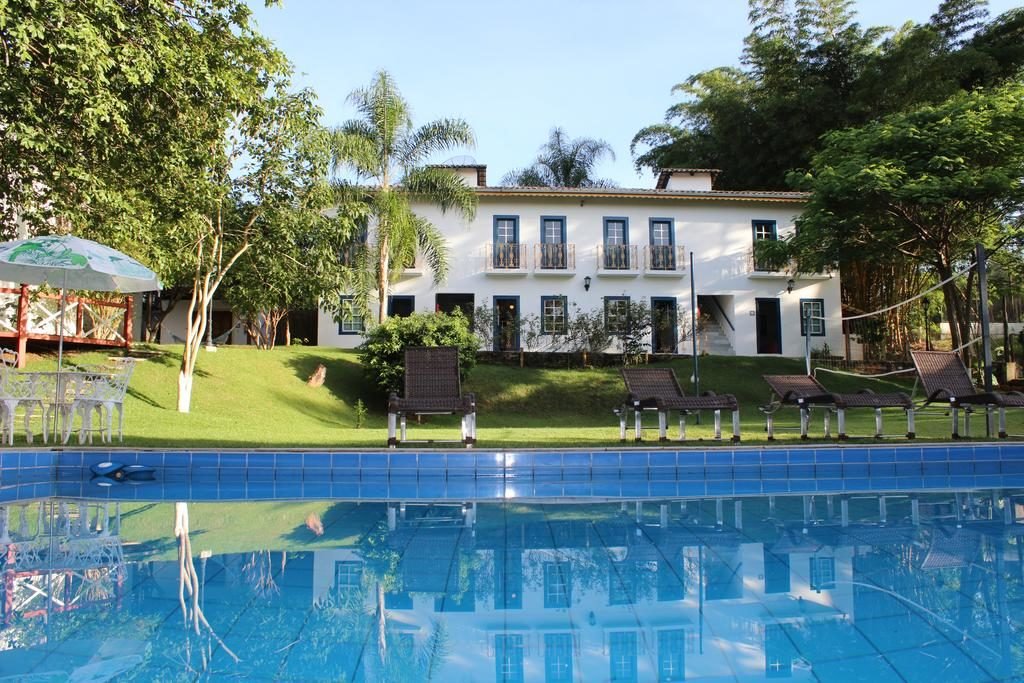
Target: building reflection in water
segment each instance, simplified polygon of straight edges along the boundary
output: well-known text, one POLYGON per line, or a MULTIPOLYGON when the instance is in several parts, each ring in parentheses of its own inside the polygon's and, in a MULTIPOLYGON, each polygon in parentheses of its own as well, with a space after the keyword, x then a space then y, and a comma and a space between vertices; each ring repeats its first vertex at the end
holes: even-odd
MULTIPOLYGON (((182 625, 174 538, 119 531, 132 517, 165 516, 168 531, 174 514, 172 503, 114 509, 108 505, 46 502, 0 509, 2 617, 0 669, 5 675, 119 676, 119 680, 189 677, 200 673, 311 680, 625 681, 793 678, 832 680, 994 680, 1021 673, 1022 525, 1014 491, 907 495, 807 496, 572 504, 481 503, 477 505, 325 504, 326 534, 314 538, 302 525, 310 504, 296 504, 294 537, 210 549, 198 556, 201 606, 213 630, 241 659, 237 664, 214 644, 207 653, 182 625)), ((240 506, 210 505, 203 515, 238 515, 240 506)), ((197 515, 192 531, 192 546, 203 549, 203 526, 197 515)), ((288 504, 277 503, 274 514, 288 514, 288 504)))

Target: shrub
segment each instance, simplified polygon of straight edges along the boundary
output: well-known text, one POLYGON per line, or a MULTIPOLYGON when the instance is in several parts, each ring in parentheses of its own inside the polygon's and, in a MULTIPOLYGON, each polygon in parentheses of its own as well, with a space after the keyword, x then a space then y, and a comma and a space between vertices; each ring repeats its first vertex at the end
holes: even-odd
POLYGON ((462 313, 457 310, 450 314, 438 313, 417 313, 407 317, 392 317, 369 331, 364 342, 359 348, 359 357, 365 373, 371 382, 385 394, 402 391, 404 380, 404 353, 407 348, 416 347, 454 346, 459 349, 460 369, 463 381, 476 361, 476 354, 480 341, 469 329, 469 323, 462 313))

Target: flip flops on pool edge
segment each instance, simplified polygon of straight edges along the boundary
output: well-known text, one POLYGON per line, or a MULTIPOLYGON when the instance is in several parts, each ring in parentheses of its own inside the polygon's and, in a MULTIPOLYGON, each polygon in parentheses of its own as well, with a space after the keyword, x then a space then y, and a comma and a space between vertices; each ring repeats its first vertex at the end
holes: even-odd
POLYGON ((122 483, 137 484, 142 482, 155 480, 155 468, 143 465, 112 462, 100 462, 89 467, 93 474, 92 482, 99 486, 111 486, 122 483))

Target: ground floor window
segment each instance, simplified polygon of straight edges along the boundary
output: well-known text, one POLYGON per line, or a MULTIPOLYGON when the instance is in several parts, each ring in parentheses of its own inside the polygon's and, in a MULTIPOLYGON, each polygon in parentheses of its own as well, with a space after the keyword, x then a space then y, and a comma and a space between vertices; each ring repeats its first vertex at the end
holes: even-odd
POLYGON ((544 607, 549 608, 564 608, 569 607, 571 600, 571 580, 570 565, 565 562, 550 562, 544 564, 544 607))
POLYGON ((542 318, 542 334, 553 335, 563 334, 566 332, 567 320, 566 312, 567 304, 567 298, 563 296, 547 296, 541 298, 542 318))
POLYGON ((808 327, 810 331, 810 336, 825 336, 824 304, 823 299, 800 299, 801 332, 801 336, 806 336, 808 327))
POLYGON ((812 557, 810 560, 810 583, 813 590, 831 589, 835 587, 835 559, 831 557, 812 557))
POLYGON ((364 322, 362 313, 351 296, 342 296, 340 304, 339 334, 361 334, 364 330, 364 322))
POLYGON ((629 297, 623 296, 617 296, 613 297, 605 297, 604 301, 605 319, 605 323, 606 329, 610 332, 621 332, 626 329, 629 309, 629 297))

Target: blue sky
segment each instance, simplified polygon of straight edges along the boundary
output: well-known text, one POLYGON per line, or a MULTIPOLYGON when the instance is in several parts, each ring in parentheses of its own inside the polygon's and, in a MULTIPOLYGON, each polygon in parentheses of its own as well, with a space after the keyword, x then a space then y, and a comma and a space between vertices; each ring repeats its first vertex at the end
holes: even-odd
MULTIPOLYGON (((744 36, 748 35, 747 4, 742 0, 699 1, 695 0, 491 0, 373 0, 369 2, 345 2, 341 0, 285 0, 284 6, 268 8, 253 0, 260 30, 275 41, 296 66, 299 84, 316 90, 328 125, 338 124, 355 114, 345 100, 350 90, 367 84, 375 70, 388 69, 411 106, 416 126, 439 117, 458 116, 468 121, 477 136, 477 147, 450 155, 467 154, 488 167, 488 182, 496 185, 508 170, 530 164, 553 125, 563 126, 569 135, 601 138, 612 144, 617 160, 603 162, 596 173, 625 187, 653 187, 653 177, 635 173, 628 143, 641 127, 662 120, 666 109, 678 100, 669 90, 690 75, 713 67, 738 63, 744 36)), ((925 21, 934 11, 940 0, 861 0, 856 5, 860 24, 898 26, 907 20, 925 21)), ((989 0, 992 17, 1017 5, 1015 0, 989 0)))

